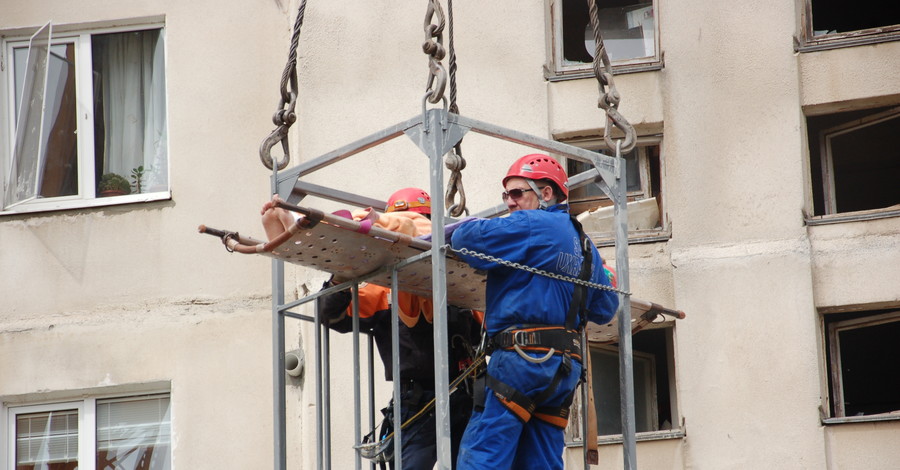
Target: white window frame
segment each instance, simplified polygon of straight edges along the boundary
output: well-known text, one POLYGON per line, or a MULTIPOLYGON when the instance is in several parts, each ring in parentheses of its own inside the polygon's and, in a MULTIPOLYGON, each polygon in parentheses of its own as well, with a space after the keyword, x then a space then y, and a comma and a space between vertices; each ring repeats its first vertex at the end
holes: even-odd
POLYGON ((15 462, 16 454, 16 417, 21 414, 42 413, 53 411, 78 410, 78 458, 80 470, 96 470, 97 446, 97 402, 107 400, 124 401, 165 397, 169 398, 170 414, 170 423, 174 423, 174 415, 171 411, 172 403, 171 391, 155 391, 145 393, 122 395, 101 395, 90 397, 75 401, 66 401, 32 404, 10 405, 4 404, 0 410, 0 440, 5 451, 1 453, 6 457, 0 461, 0 470, 13 470, 17 467, 15 462))
POLYGON ((97 432, 83 433, 94 417, 88 415, 93 413, 90 398, 82 401, 67 402, 9 407, 4 407, 4 415, 5 423, 3 427, 6 431, 2 437, 6 448, 5 468, 11 470, 16 468, 16 417, 21 414, 42 413, 57 411, 65 411, 75 409, 78 413, 78 435, 79 439, 78 452, 79 468, 87 470, 89 466, 93 470, 94 464, 84 465, 85 456, 90 456, 87 460, 94 460, 93 450, 95 446, 93 439, 97 432))
MULTIPOLYGON (((167 47, 165 22, 156 21, 113 27, 77 28, 67 27, 61 32, 54 26, 50 44, 71 43, 75 45, 76 66, 75 77, 78 137, 76 145, 78 157, 78 194, 28 201, 4 210, 0 205, 0 216, 17 214, 97 207, 171 199, 171 151, 166 151, 169 172, 166 176, 167 188, 163 191, 98 198, 96 191, 94 147, 93 93, 91 36, 100 34, 159 29, 164 51, 167 47), (81 132, 82 128, 90 131, 81 132)), ((0 105, 7 118, 2 121, 6 123, 0 131, 0 137, 10 137, 1 140, 9 143, 0 148, 0 187, 4 186, 13 152, 16 120, 15 111, 15 88, 13 60, 13 49, 20 47, 28 47, 29 34, 7 37, 0 36, 0 56, 5 57, 6 67, 0 74, 0 105)), ((169 121, 167 116, 166 127, 169 121)))
MULTIPOLYGON (((545 69, 546 78, 552 81, 559 80, 593 77, 592 63, 565 63, 563 48, 563 27, 562 23, 563 5, 563 0, 549 0, 547 13, 549 33, 547 48, 548 65, 545 69)), ((615 73, 627 73, 662 69, 663 56, 660 48, 659 5, 659 0, 651 0, 655 17, 654 26, 654 56, 611 61, 615 73)), ((602 8, 602 0, 598 0, 598 8, 602 8)), ((586 0, 567 0, 584 2, 586 0)))

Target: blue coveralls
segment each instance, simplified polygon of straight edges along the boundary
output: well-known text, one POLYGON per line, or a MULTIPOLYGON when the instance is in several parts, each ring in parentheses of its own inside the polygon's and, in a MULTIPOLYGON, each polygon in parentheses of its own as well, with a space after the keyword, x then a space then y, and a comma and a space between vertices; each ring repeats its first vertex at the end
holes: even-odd
MULTIPOLYGON (((454 249, 465 248, 546 271, 578 278, 583 258, 578 234, 569 217, 567 204, 559 204, 544 210, 519 210, 503 218, 479 220, 462 224, 454 231, 451 242, 454 249)), ((463 437, 457 464, 457 469, 563 469, 564 430, 534 417, 525 423, 504 406, 488 388, 483 411, 474 411, 463 437)), ((486 331, 491 337, 508 328, 535 324, 563 326, 572 300, 574 284, 469 256, 462 256, 471 267, 488 271, 486 294, 486 331)), ((543 391, 555 376, 563 358, 558 353, 542 364, 533 364, 520 357, 515 351, 499 350, 492 353, 487 373, 532 398, 543 391)), ((613 317, 619 302, 616 294, 610 291, 588 288, 584 307, 588 310, 588 319, 599 324, 607 324, 613 317)), ((581 363, 573 359, 571 371, 559 383, 555 393, 538 406, 559 406, 573 393, 581 373, 581 363)), ((592 282, 609 285, 599 254, 592 244, 592 282)), ((536 358, 543 355, 528 353, 536 358)))

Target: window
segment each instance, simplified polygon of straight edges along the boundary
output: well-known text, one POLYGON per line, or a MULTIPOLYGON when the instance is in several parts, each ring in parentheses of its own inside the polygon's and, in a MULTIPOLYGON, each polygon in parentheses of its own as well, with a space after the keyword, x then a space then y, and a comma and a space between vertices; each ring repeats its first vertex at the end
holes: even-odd
MULTIPOLYGON (((656 20, 656 0, 597 0, 601 37, 612 65, 621 71, 633 68, 640 70, 659 67, 658 27, 656 20)), ((593 73, 591 67, 596 46, 589 16, 588 3, 584 0, 553 0, 550 13, 553 25, 552 58, 555 66, 551 68, 556 76, 574 74, 581 76, 593 73)))
POLYGON ((900 161, 900 107, 840 113, 807 118, 809 141, 811 177, 813 200, 813 214, 819 216, 853 213, 862 216, 872 216, 872 212, 890 215, 900 210, 900 161))
POLYGON ((892 413, 900 419, 900 375, 896 374, 896 358, 900 356, 900 310, 891 309, 862 312, 827 314, 824 318, 827 341, 826 345, 830 395, 829 406, 830 416, 834 418, 857 417, 870 417, 892 413))
MULTIPOLYGON (((639 238, 653 238, 665 235, 665 221, 662 200, 662 176, 660 139, 656 137, 643 137, 638 139, 638 144, 632 151, 625 155, 628 210, 630 237, 639 238)), ((570 190, 569 202, 571 213, 576 214, 587 232, 597 241, 613 237, 613 201, 593 182, 570 190)), ((591 164, 569 159, 566 164, 569 176, 572 177, 592 168, 591 164)), ((589 148, 609 154, 596 140, 572 144, 589 148)))
POLYGON ((900 39, 900 12, 895 8, 890 8, 888 4, 875 0, 866 0, 851 4, 837 0, 805 0, 802 33, 797 49, 802 51, 826 49, 887 41, 900 39))
MULTIPOLYGON (((675 405, 673 337, 672 322, 666 322, 663 326, 640 331, 632 337, 634 384, 635 428, 637 433, 644 433, 643 438, 680 436, 678 429, 677 411, 675 405)), ((599 345, 592 343, 590 348, 594 399, 598 424, 598 436, 602 440, 622 433, 618 345, 599 345)), ((567 434, 567 440, 580 439, 580 403, 573 407, 567 434)), ((580 399, 580 390, 576 395, 576 400, 580 399)))
POLYGON ((58 33, 48 23, 30 38, 6 39, 1 43, 10 65, 1 79, 8 85, 0 88, 7 93, 4 123, 10 123, 0 134, 12 136, 0 151, 0 167, 3 171, 2 212, 30 212, 169 198, 165 89, 164 32, 161 28, 93 30, 89 33, 70 32, 58 33))
POLYGON ((168 395, 143 396, 108 399, 90 399, 76 402, 14 407, 8 409, 8 468, 19 470, 87 470, 122 469, 171 470, 171 437, 170 400, 168 395))

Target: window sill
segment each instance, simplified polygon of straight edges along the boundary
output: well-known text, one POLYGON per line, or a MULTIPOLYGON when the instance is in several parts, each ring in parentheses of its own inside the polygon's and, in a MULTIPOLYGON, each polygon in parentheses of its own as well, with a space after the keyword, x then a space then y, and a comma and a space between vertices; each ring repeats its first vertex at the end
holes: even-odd
POLYGON ((56 198, 46 201, 35 201, 19 205, 10 210, 4 211, 0 211, 0 217, 37 213, 67 210, 84 209, 158 201, 171 199, 171 191, 157 192, 107 197, 92 199, 82 199, 78 198, 72 199, 56 198))
POLYGON ((837 34, 829 35, 815 39, 804 41, 796 37, 794 39, 794 52, 804 53, 876 44, 900 40, 900 31, 894 30, 885 32, 848 33, 843 35, 837 34))
MULTIPOLYGON (((645 231, 643 232, 629 232, 628 237, 628 245, 648 243, 667 242, 671 239, 671 231, 645 231)), ((615 246, 615 238, 608 232, 604 233, 588 232, 586 234, 593 240, 596 246, 600 247, 615 246)))
POLYGON ((873 220, 896 217, 900 216, 900 205, 896 205, 887 208, 845 213, 806 217, 804 221, 807 226, 812 226, 873 220))
MULTIPOLYGON (((639 432, 634 435, 637 442, 676 439, 683 439, 686 435, 683 429, 673 429, 671 430, 666 430, 646 432, 639 432)), ((623 437, 620 433, 616 435, 607 435, 598 437, 598 444, 602 445, 623 444, 623 437)), ((567 442, 565 447, 582 447, 582 442, 567 442)))
POLYGON ((900 411, 891 412, 871 415, 843 417, 823 418, 821 419, 823 425, 831 425, 853 423, 862 423, 886 421, 900 421, 900 411))
MULTIPOLYGON (((545 67, 544 74, 547 81, 554 82, 590 78, 596 77, 590 64, 582 68, 565 71, 552 71, 545 67)), ((647 63, 612 66, 613 75, 619 75, 652 71, 658 71, 664 69, 664 61, 661 57, 660 61, 647 63)))

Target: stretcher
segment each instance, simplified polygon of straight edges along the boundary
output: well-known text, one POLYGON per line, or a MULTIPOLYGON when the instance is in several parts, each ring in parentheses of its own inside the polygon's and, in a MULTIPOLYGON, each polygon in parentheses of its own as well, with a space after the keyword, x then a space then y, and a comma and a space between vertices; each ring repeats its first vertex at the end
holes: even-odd
MULTIPOLYGON (((431 257, 426 255, 433 248, 429 240, 422 237, 415 238, 373 226, 368 220, 356 221, 339 212, 333 214, 306 207, 297 206, 280 201, 275 205, 301 215, 289 230, 267 242, 242 236, 237 232, 216 229, 201 225, 198 231, 221 238, 228 251, 246 254, 257 254, 330 273, 340 279, 359 279, 390 288, 395 265, 400 290, 428 298, 432 297, 432 272, 431 257)), ((446 254, 446 287, 448 303, 463 308, 484 311, 486 275, 457 258, 451 251, 446 254)), ((654 323, 683 318, 684 313, 631 297, 632 332, 636 332, 654 323)), ((615 343, 618 337, 616 320, 606 325, 588 323, 587 332, 589 341, 600 343, 615 343)))

